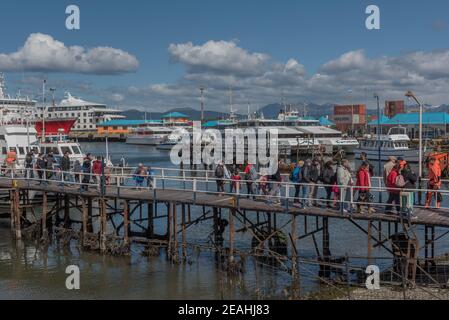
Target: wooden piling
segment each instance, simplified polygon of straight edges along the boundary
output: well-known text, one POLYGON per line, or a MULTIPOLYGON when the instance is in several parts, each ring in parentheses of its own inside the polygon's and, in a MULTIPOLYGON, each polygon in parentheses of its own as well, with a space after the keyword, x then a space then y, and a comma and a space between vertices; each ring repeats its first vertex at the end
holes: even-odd
POLYGON ((168 248, 167 253, 169 258, 171 258, 172 250, 172 207, 171 203, 168 203, 167 206, 168 211, 167 218, 167 228, 168 244, 168 248))
POLYGON ((42 197, 43 197, 42 210, 41 225, 42 235, 41 233, 42 240, 46 241, 48 238, 47 220, 48 206, 48 199, 47 192, 43 192, 42 197))
POLYGON ((83 232, 82 238, 82 242, 83 246, 85 245, 88 231, 88 207, 84 198, 81 198, 82 208, 82 234, 83 232))
POLYGON ((230 209, 229 212, 229 239, 230 243, 229 254, 229 261, 230 263, 234 262, 234 234, 235 230, 234 229, 234 223, 235 209, 230 209))
POLYGON ((292 256, 292 275, 295 279, 297 276, 297 251, 296 242, 297 238, 296 231, 296 215, 294 214, 292 215, 291 230, 291 236, 292 250, 291 248, 292 256))
POLYGON ((123 216, 124 222, 124 244, 125 246, 129 246, 130 242, 129 237, 130 226, 129 219, 129 203, 126 199, 124 202, 123 216))
POLYGON ((187 251, 186 236, 186 230, 185 219, 186 219, 185 215, 186 213, 185 206, 183 203, 182 208, 182 259, 185 260, 186 260, 187 256, 186 249, 187 251))
POLYGON ((100 222, 100 252, 105 253, 107 249, 106 246, 107 219, 106 212, 105 199, 99 199, 100 222))
POLYGON ((14 226, 14 235, 16 240, 21 240, 22 236, 21 231, 21 222, 20 201, 20 196, 19 191, 20 190, 16 189, 13 191, 14 195, 13 208, 13 212, 14 218, 13 216, 14 226))
POLYGON ((172 214, 173 222, 173 251, 172 258, 175 260, 178 256, 178 251, 177 232, 177 207, 176 203, 173 203, 173 216, 172 214))

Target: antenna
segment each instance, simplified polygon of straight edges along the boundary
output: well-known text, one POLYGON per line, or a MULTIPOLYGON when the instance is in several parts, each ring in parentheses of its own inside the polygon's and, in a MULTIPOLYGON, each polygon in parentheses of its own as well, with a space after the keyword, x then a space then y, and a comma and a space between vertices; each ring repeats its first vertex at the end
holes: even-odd
POLYGON ((0 74, 0 98, 4 98, 5 92, 5 82, 4 75, 1 71, 0 74))
POLYGON ((200 92, 201 109, 201 121, 203 124, 204 120, 204 94, 205 88, 204 86, 200 86, 199 88, 200 92))

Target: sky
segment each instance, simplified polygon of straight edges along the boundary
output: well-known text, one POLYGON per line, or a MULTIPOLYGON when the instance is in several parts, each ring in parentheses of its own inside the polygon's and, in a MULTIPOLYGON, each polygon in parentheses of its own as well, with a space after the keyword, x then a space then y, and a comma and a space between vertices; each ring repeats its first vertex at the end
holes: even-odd
POLYGON ((234 107, 241 113, 246 112, 248 104, 253 109, 279 102, 296 105, 307 103, 367 103, 370 108, 375 106, 374 93, 378 93, 382 100, 403 99, 406 90, 412 90, 426 103, 434 105, 448 103, 449 69, 449 2, 444 0, 414 1, 317 0, 313 1, 289 0, 134 0, 122 1, 2 0, 0 12, 0 70, 6 74, 8 94, 14 95, 19 91, 39 100, 43 78, 56 90, 57 99, 61 99, 67 91, 78 97, 125 109, 135 108, 151 112, 186 107, 199 108, 199 87, 204 85, 206 110, 228 110, 231 87, 234 107), (368 30, 365 26, 367 5, 377 5, 380 10, 380 30, 368 30), (68 5, 77 5, 80 10, 80 30, 67 30, 65 23, 68 16, 65 12, 68 5))

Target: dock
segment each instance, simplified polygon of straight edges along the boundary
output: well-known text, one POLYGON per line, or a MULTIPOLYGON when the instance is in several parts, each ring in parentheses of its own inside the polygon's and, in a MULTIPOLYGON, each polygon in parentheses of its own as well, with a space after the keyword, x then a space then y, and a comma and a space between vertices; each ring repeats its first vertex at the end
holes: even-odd
POLYGON ((391 255, 391 273, 402 277, 402 283, 414 285, 425 275, 434 286, 445 286, 448 281, 434 276, 436 258, 435 245, 449 233, 449 209, 428 209, 417 206, 414 210, 414 218, 384 213, 384 206, 373 204, 374 211, 370 213, 348 213, 324 206, 318 206, 302 209, 294 206, 289 184, 285 184, 286 191, 276 204, 264 198, 249 199, 247 194, 218 193, 207 183, 215 183, 214 179, 181 175, 175 177, 163 176, 154 177, 153 186, 138 189, 124 182, 126 174, 112 177, 109 185, 98 185, 91 183, 87 191, 80 191, 80 184, 58 181, 49 181, 48 185, 36 180, 17 177, 0 177, 0 189, 10 194, 10 211, 11 231, 17 241, 32 235, 43 243, 51 240, 53 236, 68 241, 77 240, 85 250, 94 250, 102 254, 126 254, 133 243, 146 244, 148 252, 154 252, 156 248, 166 248, 168 259, 179 264, 185 262, 190 244, 188 233, 191 226, 206 222, 211 224, 212 241, 210 249, 217 253, 226 270, 230 273, 239 273, 243 267, 242 256, 273 261, 292 277, 292 283, 299 283, 301 264, 306 262, 298 253, 302 239, 311 238, 315 246, 316 258, 313 262, 319 267, 319 279, 327 283, 337 268, 349 274, 351 267, 348 261, 351 257, 333 256, 330 249, 330 224, 337 219, 355 226, 365 237, 368 250, 364 258, 368 261, 374 260, 373 249, 381 247, 391 255), (235 244, 236 233, 248 232, 252 239, 246 252, 235 244), (156 220, 167 231, 162 234, 156 234, 155 229, 156 220), (78 212, 82 219, 76 220, 73 216, 73 212, 78 212), (170 182, 177 182, 177 187, 170 186, 170 182), (194 211, 203 214, 192 215, 194 211), (436 230, 443 231, 438 236, 436 230), (33 192, 35 197, 29 198, 33 192), (97 224, 92 221, 98 219, 97 224))

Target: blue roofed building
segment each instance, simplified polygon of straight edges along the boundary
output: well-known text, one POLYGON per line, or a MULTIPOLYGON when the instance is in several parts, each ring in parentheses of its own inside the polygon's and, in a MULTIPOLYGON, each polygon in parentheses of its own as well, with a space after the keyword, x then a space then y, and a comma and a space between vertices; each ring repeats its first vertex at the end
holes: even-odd
MULTIPOLYGON (((423 137, 428 138, 433 138, 446 136, 446 135, 449 130, 449 114, 442 112, 425 112, 422 119, 423 127, 423 137)), ((382 129, 381 133, 386 133, 390 128, 399 126, 407 128, 407 134, 412 138, 417 138, 419 133, 419 113, 400 113, 391 118, 384 116, 381 117, 380 122, 382 129)), ((369 132, 377 133, 378 120, 376 119, 368 123, 369 132)))
POLYGON ((329 119, 327 116, 323 116, 319 118, 319 121, 320 125, 328 127, 335 126, 335 123, 330 120, 329 119))

